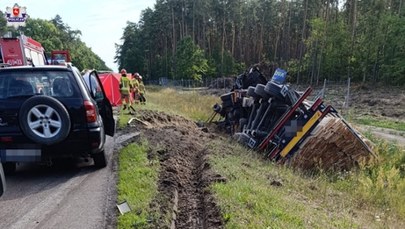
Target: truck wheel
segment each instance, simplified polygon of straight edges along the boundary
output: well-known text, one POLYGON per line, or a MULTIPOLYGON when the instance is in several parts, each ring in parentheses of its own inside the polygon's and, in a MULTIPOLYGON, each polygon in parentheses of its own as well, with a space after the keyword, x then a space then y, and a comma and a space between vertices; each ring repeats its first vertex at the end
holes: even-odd
POLYGON ((41 96, 33 96, 23 103, 20 109, 19 116, 19 122, 21 130, 28 138, 37 143, 47 145, 55 144, 64 140, 68 136, 71 127, 71 123, 68 112, 62 103, 52 97, 39 95, 41 96))
POLYGON ((276 84, 273 82, 269 81, 266 85, 265 90, 267 93, 276 98, 284 99, 284 98, 281 93, 281 86, 276 84))
POLYGON ((254 98, 255 98, 259 96, 255 93, 255 87, 251 86, 249 86, 247 91, 247 95, 254 98))
POLYGON ((233 107, 233 103, 230 99, 230 101, 223 101, 222 106, 222 107, 226 108, 233 107))
POLYGON ((238 131, 243 132, 244 126, 247 125, 248 121, 246 118, 240 118, 239 121, 239 126, 240 130, 238 131))
POLYGON ((261 84, 257 84, 254 92, 258 95, 262 97, 264 99, 268 99, 270 97, 268 93, 263 89, 265 89, 265 85, 261 84))
POLYGON ((229 93, 227 93, 220 96, 221 101, 225 102, 226 101, 232 101, 232 97, 233 93, 231 92, 229 93))
POLYGON ((96 154, 92 155, 93 161, 94 159, 94 164, 96 168, 102 168, 106 167, 107 163, 106 156, 105 157, 105 152, 104 150, 96 154))

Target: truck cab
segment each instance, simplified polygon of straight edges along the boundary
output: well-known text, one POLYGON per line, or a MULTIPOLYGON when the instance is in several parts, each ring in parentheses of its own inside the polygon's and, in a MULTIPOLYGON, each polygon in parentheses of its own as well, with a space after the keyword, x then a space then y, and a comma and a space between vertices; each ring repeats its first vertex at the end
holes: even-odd
POLYGON ((9 38, 4 37, 0 38, 0 64, 5 64, 9 66, 18 66, 31 65, 38 66, 47 64, 47 62, 45 54, 44 49, 40 43, 31 38, 23 35, 17 37, 9 38))

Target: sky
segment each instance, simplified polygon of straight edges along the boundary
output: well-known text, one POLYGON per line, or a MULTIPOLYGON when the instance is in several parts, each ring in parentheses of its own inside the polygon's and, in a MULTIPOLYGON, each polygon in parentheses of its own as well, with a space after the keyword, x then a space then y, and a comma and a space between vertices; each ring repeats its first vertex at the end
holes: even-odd
POLYGON ((95 53, 106 63, 106 65, 114 71, 118 71, 118 66, 114 62, 115 50, 115 44, 122 44, 121 38, 127 21, 138 22, 140 18, 141 11, 149 7, 153 9, 156 0, 18 0, 0 0, 0 7, 1 11, 5 12, 7 7, 13 7, 16 2, 21 7, 26 7, 26 11, 30 18, 37 18, 49 20, 55 17, 57 14, 61 16, 63 22, 69 26, 73 30, 80 30, 82 34, 81 39, 95 53))

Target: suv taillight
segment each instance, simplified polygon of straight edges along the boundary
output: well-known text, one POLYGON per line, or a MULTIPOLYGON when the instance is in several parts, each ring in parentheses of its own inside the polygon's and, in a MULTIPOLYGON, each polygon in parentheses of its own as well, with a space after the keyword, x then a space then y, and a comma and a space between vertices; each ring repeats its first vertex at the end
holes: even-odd
POLYGON ((92 123, 97 121, 97 114, 95 105, 91 102, 86 100, 85 99, 84 104, 86 112, 86 119, 88 123, 92 123))

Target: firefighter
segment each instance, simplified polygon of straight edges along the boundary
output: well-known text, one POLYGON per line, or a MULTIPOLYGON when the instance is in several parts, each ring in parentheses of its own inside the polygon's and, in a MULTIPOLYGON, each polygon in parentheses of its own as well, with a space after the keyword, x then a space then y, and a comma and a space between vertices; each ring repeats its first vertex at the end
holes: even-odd
POLYGON ((119 84, 122 102, 123 104, 123 110, 129 109, 129 114, 133 114, 131 110, 135 111, 133 107, 132 106, 132 102, 130 96, 131 91, 133 86, 131 80, 127 77, 127 73, 125 69, 122 69, 121 72, 120 84, 119 84))
POLYGON ((138 77, 139 85, 138 89, 139 93, 139 95, 140 103, 143 105, 147 104, 146 103, 146 97, 145 99, 146 90, 144 84, 142 80, 142 76, 140 74, 138 77))
POLYGON ((132 80, 133 90, 133 98, 134 100, 136 104, 139 98, 139 73, 136 72, 134 75, 133 82, 132 80))

